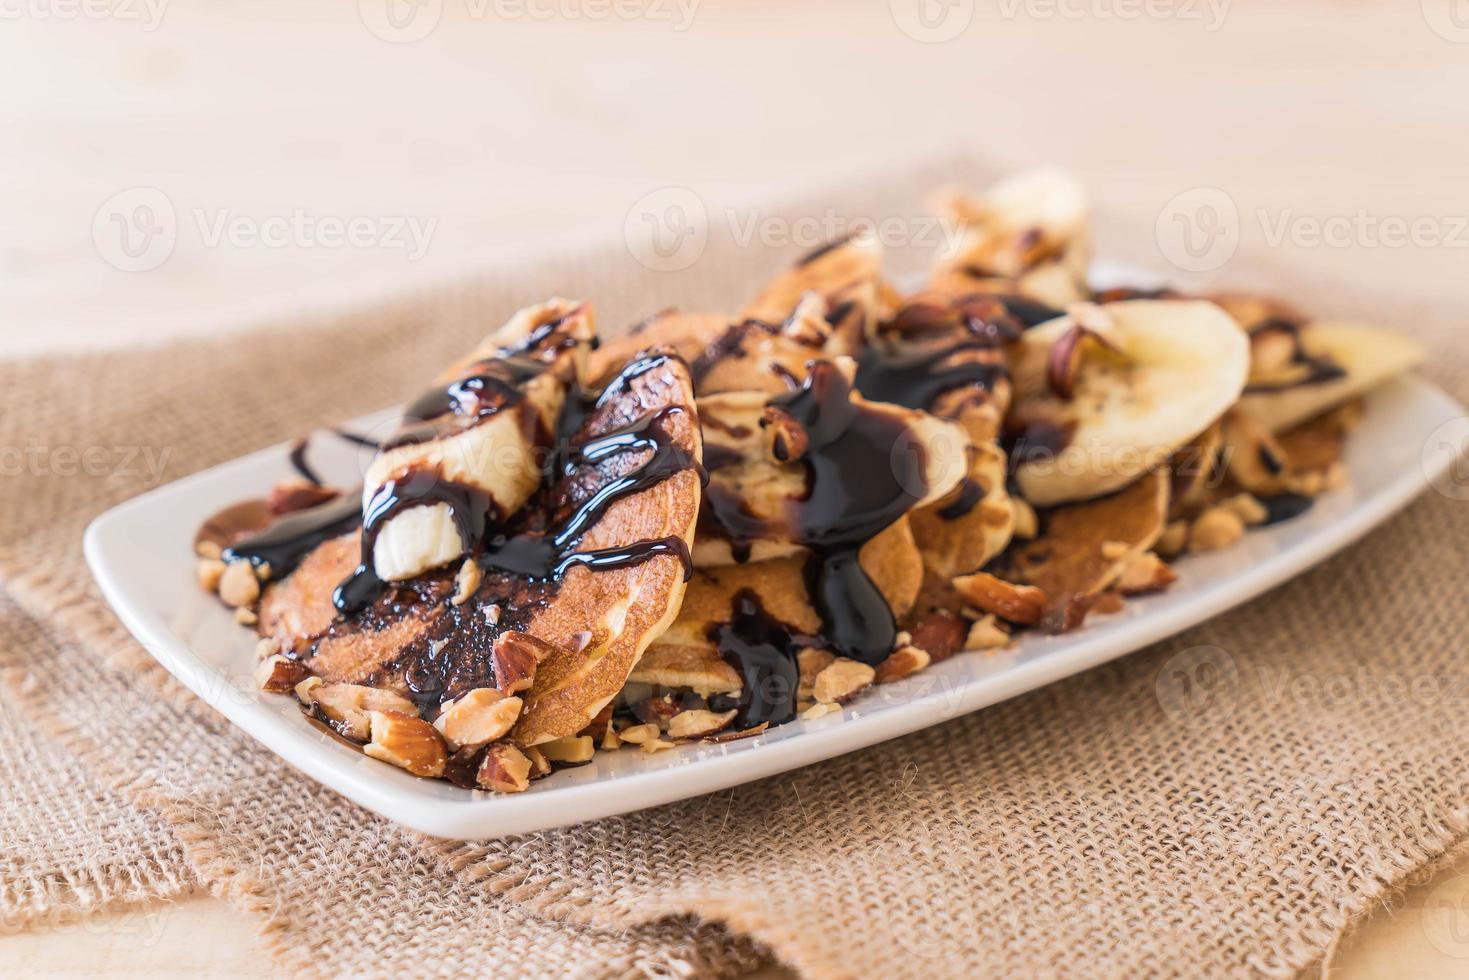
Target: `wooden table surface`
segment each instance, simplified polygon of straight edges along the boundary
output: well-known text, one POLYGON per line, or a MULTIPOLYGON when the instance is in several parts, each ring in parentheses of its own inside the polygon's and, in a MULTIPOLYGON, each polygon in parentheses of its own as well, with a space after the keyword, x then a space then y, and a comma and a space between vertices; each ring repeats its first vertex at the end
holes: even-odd
MULTIPOLYGON (((1086 178, 1102 204, 1159 224, 1159 265, 1195 262, 1164 227, 1184 203, 1223 203, 1242 242, 1272 247, 1283 264, 1380 277, 1418 295, 1469 300, 1469 184, 1469 23, 1435 0, 1276 3, 1224 0, 895 0, 796 5, 770 0, 637 0, 618 8, 568 0, 375 0, 330 4, 120 2, 96 7, 39 0, 6 6, 0 38, 0 354, 154 343, 181 335, 237 329, 275 311, 390 290, 570 240, 616 234, 649 193, 686 187, 711 209, 760 203, 776 187, 818 184, 942 148, 972 147, 1006 162, 1056 161, 1086 178)), ((267 975, 250 923, 213 898, 203 897, 0 938, 6 974, 267 975)), ((1332 959, 1342 977, 1448 977, 1469 973, 1469 869, 1447 871, 1365 922, 1332 959)))

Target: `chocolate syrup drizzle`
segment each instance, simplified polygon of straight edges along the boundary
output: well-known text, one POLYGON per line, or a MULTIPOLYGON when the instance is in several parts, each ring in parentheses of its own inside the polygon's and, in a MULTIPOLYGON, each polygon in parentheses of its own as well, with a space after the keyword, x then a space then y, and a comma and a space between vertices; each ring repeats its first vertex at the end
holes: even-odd
POLYGON ((583 392, 573 392, 567 398, 558 429, 558 456, 553 466, 559 477, 570 478, 579 467, 596 465, 623 453, 652 450, 647 462, 599 488, 549 531, 509 532, 489 495, 480 489, 444 481, 431 471, 414 472, 383 484, 364 511, 361 565, 334 593, 333 601, 339 611, 349 614, 376 600, 386 587, 373 568, 373 555, 379 532, 390 518, 412 506, 446 504, 453 514, 464 550, 474 555, 481 568, 537 581, 556 580, 577 565, 604 570, 639 563, 659 554, 674 554, 683 561, 686 580, 692 571, 692 560, 682 540, 668 538, 585 552, 574 552, 574 545, 618 499, 651 487, 679 471, 699 468, 690 454, 672 442, 661 422, 683 408, 674 405, 645 416, 628 425, 573 446, 571 442, 588 417, 635 378, 667 363, 671 355, 657 354, 631 361, 591 403, 583 392))
POLYGON ((742 730, 763 724, 780 725, 792 720, 796 713, 799 673, 796 654, 801 648, 819 646, 819 639, 795 634, 784 624, 766 612, 754 591, 742 590, 734 596, 731 621, 710 626, 708 633, 724 660, 739 673, 743 686, 737 696, 717 695, 710 700, 710 709, 716 711, 738 710, 732 728, 742 730))
POLYGON ((998 381, 1008 376, 1004 364, 964 359, 950 362, 953 356, 963 351, 989 349, 991 344, 976 338, 928 349, 908 352, 896 352, 874 344, 857 357, 856 388, 869 400, 894 404, 913 409, 927 410, 943 392, 962 387, 976 387, 991 392, 998 381))
MULTIPOLYGON (((372 554, 378 534, 391 518, 412 507, 447 504, 465 547, 486 570, 537 583, 558 581, 570 569, 578 566, 601 570, 637 564, 662 554, 680 558, 687 579, 693 568, 686 542, 673 536, 604 549, 576 551, 575 544, 617 500, 648 488, 685 469, 701 470, 690 454, 672 442, 662 422, 682 407, 672 405, 614 430, 573 445, 590 416, 636 378, 669 362, 670 355, 654 354, 631 361, 600 393, 571 392, 559 420, 554 472, 560 479, 543 491, 546 512, 571 493, 572 476, 584 467, 596 467, 626 453, 650 453, 647 461, 596 489, 573 507, 561 501, 568 513, 551 529, 526 527, 513 532, 486 492, 444 479, 432 469, 409 470, 382 485, 363 508, 360 489, 319 506, 291 514, 227 549, 224 556, 269 564, 276 579, 291 573, 316 546, 361 527, 363 563, 337 589, 332 600, 341 614, 354 614, 375 602, 387 588, 372 569, 372 554)), ((451 399, 450 411, 465 405, 478 412, 477 402, 460 394, 487 389, 456 383, 420 398, 413 407, 427 407, 432 398, 451 399)), ((509 373, 533 377, 526 363, 512 364, 509 373)), ((472 378, 485 376, 488 362, 481 362, 472 378)), ((496 373, 496 383, 507 377, 496 373)))
POLYGON ((1291 364, 1306 368, 1306 372, 1303 376, 1281 381, 1266 381, 1247 384, 1244 390, 1246 394, 1276 392, 1303 386, 1327 383, 1344 377, 1346 372, 1337 364, 1326 358, 1310 354, 1304 347, 1300 324, 1284 318, 1268 318, 1253 325, 1248 332, 1252 338, 1261 333, 1274 332, 1285 333, 1292 341, 1291 364))

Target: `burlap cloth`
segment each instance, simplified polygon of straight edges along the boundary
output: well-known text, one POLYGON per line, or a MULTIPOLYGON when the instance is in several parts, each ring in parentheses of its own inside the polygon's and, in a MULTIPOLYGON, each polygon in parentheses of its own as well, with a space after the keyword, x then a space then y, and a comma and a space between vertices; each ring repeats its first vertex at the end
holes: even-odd
MULTIPOLYGON (((1432 492, 1360 545, 1247 607, 1110 665, 904 739, 754 785, 584 826, 475 845, 429 841, 356 808, 301 776, 164 676, 101 603, 79 553, 86 521, 155 482, 129 448, 150 450, 164 482, 411 394, 420 380, 517 307, 555 293, 594 299, 606 328, 626 324, 661 306, 734 309, 787 256, 734 243, 729 221, 718 218, 701 261, 679 274, 650 273, 617 246, 466 279, 357 313, 281 322, 244 336, 146 350, 0 364, 0 447, 39 448, 0 476, 0 617, 6 700, 0 719, 0 761, 8 787, 0 808, 0 897, 7 926, 175 894, 196 881, 259 919, 275 956, 305 973, 728 974, 774 958, 812 976, 1000 974, 1291 974, 1321 965, 1347 927, 1410 878, 1455 852, 1469 834, 1469 669, 1460 664, 1469 527, 1463 504, 1432 492), (1211 698, 1181 699, 1176 679, 1203 645, 1222 684, 1211 698), (112 467, 73 473, 65 448, 114 452, 112 467)), ((1451 335, 1451 319, 1363 289, 1276 281, 1315 310, 1374 314, 1419 332, 1435 351, 1427 372, 1462 398, 1469 398, 1469 359, 1451 335)), ((826 194, 820 203, 759 216, 906 214, 936 175, 932 167, 826 194)), ((1158 264, 1145 231, 1103 223, 1105 247, 1158 264)), ((1235 260, 1232 278, 1270 279, 1270 267, 1235 260)), ((977 176, 944 164, 944 177, 977 176)))

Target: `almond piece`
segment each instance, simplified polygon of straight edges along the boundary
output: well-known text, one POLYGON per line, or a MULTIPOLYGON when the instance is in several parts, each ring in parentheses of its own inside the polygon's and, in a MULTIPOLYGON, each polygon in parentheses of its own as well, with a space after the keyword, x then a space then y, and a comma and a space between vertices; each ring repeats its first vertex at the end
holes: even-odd
POLYGON ((1047 596, 1039 588, 1011 583, 983 571, 955 578, 952 583, 961 596, 985 612, 992 613, 1010 622, 1026 625, 1033 625, 1039 621, 1047 603, 1047 596))
POLYGON ((550 762, 538 747, 530 746, 521 749, 531 765, 531 778, 536 779, 551 774, 552 767, 550 762))
POLYGON ((1165 562, 1152 552, 1146 552, 1129 561, 1125 566, 1115 587, 1124 595, 1135 595, 1158 591, 1166 587, 1176 580, 1177 576, 1165 562))
POLYGON ((932 659, 926 650, 907 644, 898 648, 877 666, 875 676, 877 683, 889 683, 907 677, 928 666, 932 659))
POLYGON ((840 704, 828 703, 817 703, 801 712, 801 717, 805 720, 815 720, 833 713, 838 713, 842 710, 840 704))
POLYGON ((204 590, 213 593, 218 591, 221 579, 227 567, 225 562, 217 558, 200 558, 196 563, 195 569, 197 582, 204 590))
POLYGON ((591 760, 595 751, 593 740, 588 736, 568 736, 536 746, 548 761, 572 764, 580 764, 591 760))
POLYGON ((315 704, 315 691, 325 684, 319 676, 312 675, 301 681, 294 686, 294 694, 302 705, 309 707, 315 704))
POLYGON ((847 658, 838 658, 817 675, 814 685, 814 696, 819 703, 846 703, 873 682, 876 673, 873 667, 847 658))
POLYGON ((661 732, 656 724, 646 723, 638 725, 630 726, 616 733, 621 741, 633 744, 640 744, 660 737, 661 732))
POLYGON ((1188 540, 1190 549, 1196 551, 1218 550, 1234 544, 1243 537, 1245 530, 1244 523, 1237 514, 1223 507, 1215 507, 1206 511, 1195 520, 1189 529, 1188 540))
POLYGON ((737 714, 735 708, 718 714, 704 709, 690 709, 673 716, 669 723, 668 734, 671 738, 700 738, 715 734, 728 726, 737 714))
POLYGON ((482 579, 482 572, 477 562, 472 558, 466 560, 461 566, 456 577, 456 591, 451 600, 451 605, 460 606, 467 602, 474 594, 480 586, 482 579))
POLYGON ((443 739, 432 726, 415 715, 401 712, 372 710, 369 714, 371 740, 363 749, 368 756, 402 768, 414 775, 422 777, 436 777, 442 775, 447 761, 447 753, 443 739))
POLYGON ((440 732, 451 751, 457 751, 462 748, 475 748, 504 737, 514 725, 522 708, 522 700, 517 697, 506 697, 494 688, 477 688, 453 702, 434 722, 434 728, 440 732))
POLYGON ((798 696, 810 696, 817 675, 835 660, 835 655, 828 650, 816 648, 804 648, 797 653, 799 675, 798 682, 798 696))
POLYGON ((1011 639, 1010 635, 1002 626, 993 614, 987 614, 972 624, 964 643, 964 650, 981 650, 1002 648, 1008 645, 1011 639))
POLYGON ((257 685, 261 690, 271 693, 286 693, 291 691, 308 676, 309 672, 304 664, 279 655, 272 655, 259 663, 254 674, 257 685))
POLYGON ((1262 502, 1251 493, 1240 493, 1224 501, 1219 505, 1235 514, 1247 526, 1253 526, 1263 524, 1268 518, 1268 511, 1262 502))
POLYGON ((486 789, 506 793, 521 792, 528 788, 532 766, 531 760, 518 748, 508 743, 500 743, 489 747, 484 754, 476 775, 477 784, 486 789))
POLYGON ((554 650, 550 645, 530 635, 516 631, 509 631, 502 634, 495 640, 491 653, 492 666, 497 688, 502 694, 512 694, 529 689, 533 684, 537 663, 554 650))
POLYGON ((338 683, 321 685, 312 689, 313 704, 340 735, 360 742, 366 741, 370 734, 370 711, 394 712, 416 716, 417 710, 413 703, 392 692, 360 685, 338 683))
POLYGON ((218 583, 218 593, 221 600, 228 606, 236 608, 254 603, 260 596, 260 580, 250 562, 242 560, 229 563, 222 571, 218 583))
POLYGON ((1179 519, 1168 523, 1155 545, 1156 552, 1165 559, 1175 557, 1183 552, 1187 546, 1188 540, 1188 525, 1186 521, 1179 519))

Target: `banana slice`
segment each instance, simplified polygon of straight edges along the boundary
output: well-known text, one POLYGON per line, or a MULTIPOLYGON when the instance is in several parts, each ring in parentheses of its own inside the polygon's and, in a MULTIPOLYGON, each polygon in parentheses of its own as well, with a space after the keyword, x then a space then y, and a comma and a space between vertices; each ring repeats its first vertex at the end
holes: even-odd
POLYGON ((1085 280, 1089 251, 1089 209, 1083 187, 1063 171, 1047 168, 1017 174, 994 185, 985 197, 977 200, 952 191, 942 196, 937 204, 940 215, 958 226, 960 233, 957 243, 940 262, 934 276, 934 288, 949 293, 1002 291, 1004 285, 1032 298, 1059 308, 1083 300, 1089 295, 1085 280))
POLYGON ((1423 358, 1423 348, 1410 337, 1360 323, 1313 321, 1299 329, 1300 347, 1308 361, 1325 370, 1309 371, 1302 377, 1287 375, 1278 382, 1253 376, 1239 406, 1276 433, 1358 396, 1417 365, 1423 358))
POLYGON ((1082 355, 1069 382, 1070 398, 1056 394, 1046 376, 1066 352, 1056 344, 1079 346, 1077 316, 1067 316, 1029 330, 1012 350, 1016 400, 1006 425, 1016 440, 1016 479, 1024 497, 1039 507, 1092 498, 1120 489, 1163 462, 1222 415, 1241 395, 1249 368, 1249 341, 1234 320, 1213 304, 1201 301, 1139 300, 1100 306, 1110 348, 1090 357, 1082 355))
POLYGON ((540 434, 554 431, 569 385, 580 378, 594 328, 590 307, 559 299, 520 311, 477 350, 439 378, 437 385, 408 409, 403 423, 368 467, 363 487, 363 512, 372 534, 372 568, 381 581, 403 581, 454 561, 464 554, 469 505, 456 499, 459 489, 486 495, 495 517, 503 518, 519 510, 541 483, 540 434))

